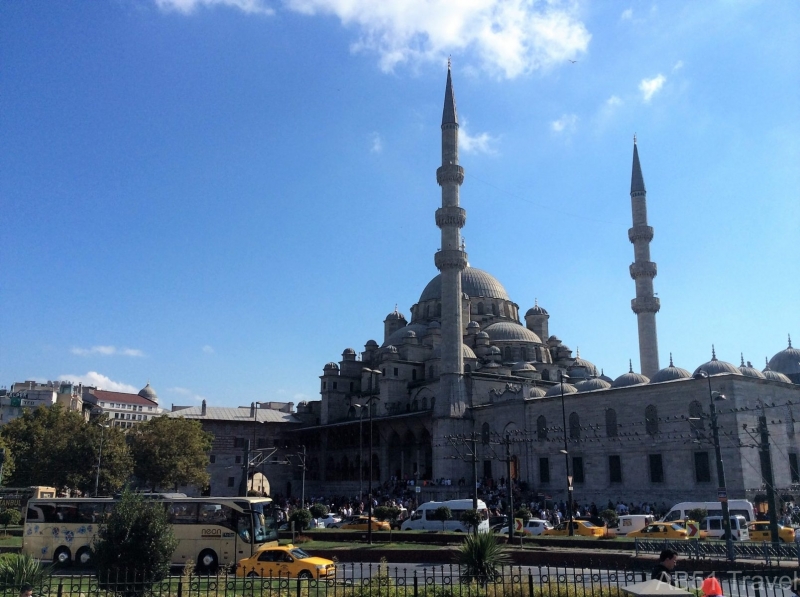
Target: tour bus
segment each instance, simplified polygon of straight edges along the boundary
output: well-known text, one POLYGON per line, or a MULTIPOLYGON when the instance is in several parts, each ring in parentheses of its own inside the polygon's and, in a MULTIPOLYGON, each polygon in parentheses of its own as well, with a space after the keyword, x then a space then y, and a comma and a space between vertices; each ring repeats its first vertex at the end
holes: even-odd
POLYGON ((52 498, 56 497, 56 490, 54 487, 40 486, 33 486, 29 487, 15 488, 4 487, 0 488, 0 509, 17 509, 24 516, 28 500, 32 498, 52 498))
MULTIPOLYGON (((147 499, 162 505, 166 511, 178 545, 172 557, 172 565, 183 565, 192 560, 201 570, 211 571, 220 566, 229 566, 243 558, 250 557, 262 544, 278 541, 272 499, 251 497, 213 497, 193 498, 158 495, 147 499)), ((53 498, 55 499, 29 499, 23 532, 23 553, 42 560, 51 560, 56 564, 65 566, 71 564, 90 565, 92 544, 101 524, 106 520, 119 500, 114 498, 53 498)))
MULTIPOLYGON (((473 510, 473 501, 469 499, 458 499, 440 502, 428 502, 421 505, 415 510, 411 517, 402 523, 401 530, 425 530, 434 531, 443 529, 442 521, 431 518, 435 510, 440 507, 445 506, 451 510, 451 519, 444 522, 444 530, 459 532, 466 532, 470 530, 459 520, 464 510, 473 510)), ((489 532, 488 515, 488 510, 484 501, 478 500, 478 511, 481 515, 482 519, 478 527, 478 532, 489 532)))
MULTIPOLYGON (((662 518, 662 522, 670 522, 680 520, 687 520, 689 511, 696 509, 705 509, 708 516, 722 516, 722 504, 718 501, 712 502, 682 502, 674 505, 666 515, 662 518)), ((742 515, 748 523, 756 519, 753 504, 746 500, 738 499, 732 499, 728 501, 729 516, 742 515)))

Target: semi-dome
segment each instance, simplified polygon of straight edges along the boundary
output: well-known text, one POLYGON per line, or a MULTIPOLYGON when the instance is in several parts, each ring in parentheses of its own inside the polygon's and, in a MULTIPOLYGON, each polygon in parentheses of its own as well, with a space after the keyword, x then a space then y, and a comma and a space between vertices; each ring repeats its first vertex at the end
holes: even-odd
POLYGON ((690 372, 682 368, 674 366, 672 355, 670 352, 670 363, 668 367, 661 369, 654 374, 650 381, 651 384, 657 383, 661 383, 674 380, 691 378, 692 376, 690 372))
MULTIPOLYGON (((462 343, 462 355, 464 359, 477 359, 477 357, 473 351, 470 347, 462 343)), ((429 358, 441 358, 441 346, 437 346, 432 352, 432 356, 429 358)))
MULTIPOLYGON (((470 267, 466 267, 461 273, 461 281, 462 291, 470 297, 485 297, 510 301, 511 300, 502 284, 490 274, 482 270, 470 267)), ((422 293, 419 300, 420 303, 431 300, 441 299, 441 273, 432 279, 425 288, 422 293)))
POLYGON ((712 344, 712 360, 699 366, 694 372, 694 375, 701 371, 705 371, 706 374, 710 376, 724 374, 742 375, 741 371, 734 365, 728 362, 718 360, 716 356, 714 347, 712 344))
POLYGON ((527 371, 536 372, 537 370, 535 366, 527 362, 521 361, 514 364, 511 368, 512 372, 527 371))
POLYGON ((792 347, 791 338, 789 335, 787 348, 779 352, 769 360, 769 365, 772 370, 784 374, 790 378, 795 375, 800 375, 800 350, 796 348, 792 347))
POLYGON ((397 345, 402 344, 403 340, 408 334, 408 332, 413 332, 419 336, 423 336, 427 330, 427 326, 425 324, 414 323, 402 327, 395 331, 387 337, 382 346, 382 347, 386 347, 390 345, 397 345))
POLYGON ((545 390, 541 387, 535 386, 530 389, 529 393, 529 397, 532 398, 540 398, 545 396, 546 394, 545 390))
POLYGON ((525 316, 534 315, 548 315, 548 312, 538 304, 538 299, 535 299, 535 305, 526 312, 525 316))
POLYGON ((792 380, 784 374, 776 371, 773 371, 770 366, 768 361, 765 368, 763 372, 764 377, 768 380, 781 382, 786 383, 792 383, 792 380))
POLYGON ((597 390, 602 390, 610 388, 611 384, 603 380, 598 377, 594 377, 589 379, 581 381, 575 384, 575 388, 576 388, 578 392, 585 392, 597 390))
POLYGON ((158 397, 154 389, 150 386, 149 381, 145 387, 140 390, 137 395, 153 402, 158 403, 158 397))
POLYGON ((571 384, 567 383, 560 384, 560 382, 548 389, 545 393, 545 397, 560 396, 562 393, 562 385, 563 385, 563 394, 569 394, 578 393, 576 387, 571 384))
POLYGON ((500 321, 490 325, 484 330, 494 342, 528 342, 538 344, 542 343, 540 339, 536 334, 520 324, 506 321, 500 321))
POLYGON ((743 358, 743 354, 741 354, 741 363, 739 369, 743 375, 747 377, 751 377, 761 379, 765 379, 765 375, 761 372, 752 366, 752 364, 748 361, 746 365, 743 358))
POLYGON ((617 377, 611 385, 612 388, 619 388, 645 384, 649 383, 650 379, 641 374, 634 373, 632 367, 632 362, 629 360, 629 372, 617 377))

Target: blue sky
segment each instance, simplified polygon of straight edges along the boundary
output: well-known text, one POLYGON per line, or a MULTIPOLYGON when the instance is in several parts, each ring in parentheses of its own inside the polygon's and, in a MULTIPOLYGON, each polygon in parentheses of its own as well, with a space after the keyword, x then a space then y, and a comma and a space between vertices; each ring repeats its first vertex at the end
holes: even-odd
POLYGON ((638 363, 636 319, 630 308, 635 286, 628 275, 632 138, 636 132, 646 186, 661 309, 657 317, 661 359, 691 370, 709 359, 713 343, 719 358, 739 364, 740 352, 757 366, 786 346, 789 332, 800 342, 798 243, 800 236, 800 5, 790 1, 561 2, 404 0, 117 0, 105 2, 33 2, 0 4, 0 215, 3 219, 0 386, 24 380, 72 379, 124 391, 152 384, 165 404, 244 405, 254 400, 316 400, 322 367, 351 346, 359 352, 370 337, 382 342, 383 318, 397 306, 406 315, 436 271, 432 257, 440 241, 433 214, 441 199, 434 172, 440 163, 440 125, 447 59, 451 55, 466 178, 460 196, 468 215, 464 234, 471 265, 497 276, 523 313, 537 301, 550 312, 550 331, 614 378, 638 363))

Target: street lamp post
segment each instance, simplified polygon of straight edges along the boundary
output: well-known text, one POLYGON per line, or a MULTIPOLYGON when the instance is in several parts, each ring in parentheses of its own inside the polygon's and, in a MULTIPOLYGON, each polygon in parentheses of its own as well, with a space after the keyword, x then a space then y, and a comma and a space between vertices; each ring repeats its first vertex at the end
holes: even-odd
POLYGON ((377 380, 377 377, 381 375, 381 371, 365 368, 361 370, 370 376, 369 388, 370 394, 365 402, 369 413, 369 469, 368 492, 368 544, 372 545, 372 503, 373 499, 372 494, 373 472, 373 412, 372 403, 376 398, 373 394, 373 379, 377 380))
POLYGON ((716 464, 718 480, 718 495, 721 502, 723 525, 726 541, 727 554, 729 559, 733 559, 733 542, 730 525, 730 516, 727 498, 727 490, 723 463, 721 453, 717 415, 715 401, 720 400, 726 400, 725 396, 719 392, 712 391, 710 375, 707 371, 700 369, 694 376, 695 379, 706 379, 708 383, 708 388, 710 408, 710 419, 712 430, 712 435, 715 452, 716 464))
POLYGON ((99 487, 99 479, 101 466, 102 456, 102 451, 104 439, 104 435, 105 429, 109 426, 106 424, 101 424, 101 439, 99 447, 98 460, 96 475, 94 497, 98 497, 99 487))
POLYGON ((567 482, 567 492, 568 536, 574 536, 573 521, 572 492, 572 477, 570 474, 569 456, 567 440, 567 427, 565 410, 564 391, 564 373, 559 371, 561 395, 562 416, 564 439, 564 449, 560 451, 565 455, 566 474, 567 482))

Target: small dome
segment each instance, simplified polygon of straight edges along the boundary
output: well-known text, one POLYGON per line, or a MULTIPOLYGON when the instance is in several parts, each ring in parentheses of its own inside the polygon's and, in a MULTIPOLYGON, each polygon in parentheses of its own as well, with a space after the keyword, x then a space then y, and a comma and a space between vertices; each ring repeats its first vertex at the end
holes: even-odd
POLYGON ((333 362, 328 362, 324 367, 324 371, 337 371, 339 370, 339 366, 337 363, 333 362))
POLYGON ((483 339, 490 339, 489 334, 484 331, 483 331, 476 333, 476 338, 483 339))
POLYGON ((433 320, 427 325, 427 329, 440 329, 441 325, 439 321, 435 320, 433 320))
POLYGON ((496 342, 526 342, 538 344, 542 343, 540 339, 535 333, 518 323, 505 321, 501 321, 492 324, 485 328, 491 339, 496 342))
POLYGON ((158 403, 158 397, 154 389, 150 386, 149 381, 144 388, 139 391, 137 395, 153 402, 158 403))
POLYGON ((670 352, 670 362, 669 366, 660 370, 654 374, 650 381, 651 384, 683 379, 691 378, 692 376, 690 372, 684 369, 674 366, 672 355, 670 352))
POLYGON ((792 347, 791 338, 789 335, 788 347, 774 355, 769 361, 769 366, 773 371, 785 374, 787 376, 800 375, 800 350, 792 347))
POLYGON ((517 362, 512 366, 511 370, 514 372, 523 371, 528 371, 535 372, 538 370, 531 363, 525 362, 517 362))
POLYGON ((578 392, 584 392, 607 389, 611 387, 611 383, 603 380, 598 377, 594 377, 589 379, 581 381, 574 385, 578 392))
MULTIPOLYGON (((477 359, 477 357, 470 347, 462 343, 462 355, 464 359, 477 359)), ((441 358, 441 346, 437 346, 432 352, 431 358, 441 358)))
POLYGON ((545 390, 541 387, 535 386, 530 389, 529 396, 531 398, 540 398, 545 396, 546 394, 545 390))
POLYGON ((350 348, 346 348, 343 352, 342 355, 345 356, 354 356, 356 355, 356 351, 354 349, 350 348))
MULTIPOLYGON (((550 388, 545 392, 545 397, 560 396, 562 392, 562 384, 558 383, 550 388)), ((563 395, 577 393, 576 387, 568 383, 563 383, 563 395)))
POLYGON ((423 324, 414 323, 402 327, 396 330, 388 336, 382 345, 384 348, 391 345, 397 345, 402 344, 404 338, 406 338, 409 332, 413 332, 419 335, 424 335, 426 331, 426 326, 423 324))
POLYGON ((502 355, 500 349, 496 346, 490 346, 487 351, 487 355, 498 356, 502 355))
POLYGON ((559 345, 561 344, 561 340, 555 335, 551 335, 547 340, 548 344, 559 345))
POLYGON ((779 372, 773 371, 770 366, 768 361, 765 368, 763 372, 764 377, 768 380, 781 382, 786 383, 792 383, 792 380, 784 374, 779 372))
POLYGON ((753 365, 748 361, 746 365, 743 358, 743 354, 741 354, 741 363, 739 369, 743 375, 747 377, 751 377, 761 379, 765 379, 765 375, 755 368, 751 366, 753 365))
POLYGON ((391 354, 395 354, 399 351, 398 350, 395 345, 390 345, 386 347, 386 351, 391 354))
POLYGON ((467 329, 469 329, 480 328, 480 324, 478 322, 474 321, 470 321, 467 325, 467 329))
POLYGON ((402 335, 406 338, 416 338, 417 336, 416 332, 413 330, 405 330, 405 333, 402 335))
POLYGON ((611 385, 612 388, 619 388, 632 386, 646 384, 650 381, 646 376, 633 372, 632 367, 632 362, 629 361, 629 372, 617 377, 611 385))
POLYGON ((585 368, 589 376, 599 377, 599 374, 594 364, 580 357, 580 352, 578 348, 577 355, 572 364, 567 368, 570 370, 577 368, 585 368))
POLYGON ((396 304, 394 311, 390 313, 386 316, 386 320, 397 320, 406 321, 406 319, 404 315, 398 311, 397 306, 396 304))
POLYGON ((526 317, 530 315, 548 315, 548 312, 543 308, 538 305, 538 299, 535 299, 535 305, 526 312, 526 317))
POLYGON ((609 383, 609 384, 613 382, 613 379, 608 376, 605 375, 603 369, 601 369, 601 372, 599 378, 600 379, 609 383))
POLYGON ((365 346, 370 348, 377 347, 378 345, 376 341, 372 339, 371 339, 367 341, 365 346))
POLYGON ((717 359, 714 346, 712 344, 712 360, 698 367, 694 372, 694 375, 701 371, 705 371, 710 376, 724 374, 742 375, 741 371, 733 364, 723 361, 717 359))

